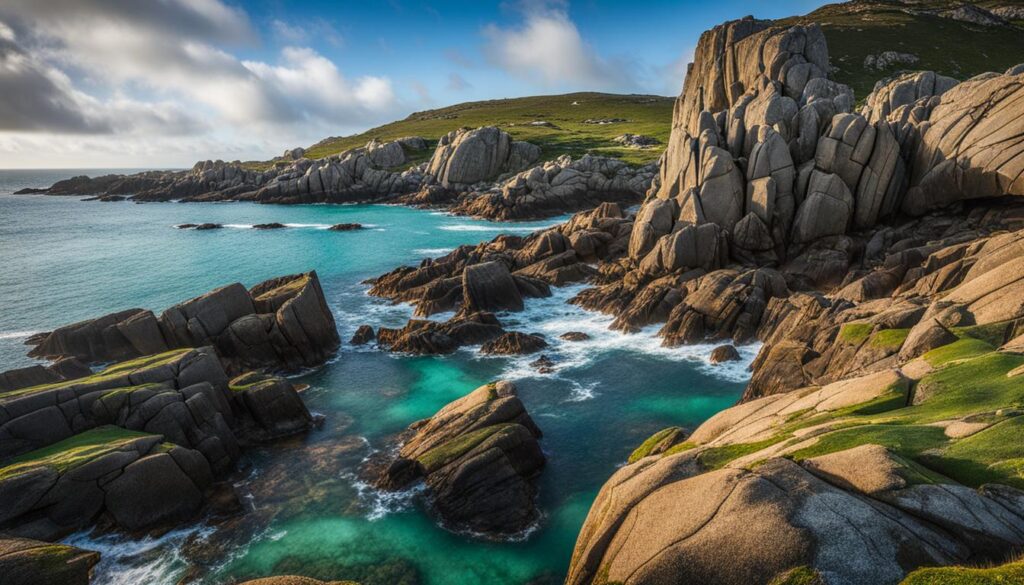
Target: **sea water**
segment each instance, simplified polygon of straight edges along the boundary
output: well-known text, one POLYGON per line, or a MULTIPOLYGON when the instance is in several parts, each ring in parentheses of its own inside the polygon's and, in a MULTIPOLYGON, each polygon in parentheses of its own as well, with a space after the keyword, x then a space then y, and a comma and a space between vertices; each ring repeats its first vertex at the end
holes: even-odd
POLYGON ((528 363, 537 357, 482 357, 471 347, 443 357, 404 357, 346 343, 360 324, 400 326, 413 314, 411 308, 368 296, 364 280, 395 268, 506 233, 525 234, 566 218, 526 223, 493 223, 396 206, 346 205, 267 206, 246 203, 150 204, 86 202, 80 197, 8 194, 21 187, 44 185, 73 174, 65 171, 0 171, 0 370, 32 364, 23 341, 33 333, 122 309, 141 307, 157 310, 236 280, 248 286, 275 276, 316 269, 344 343, 335 360, 294 380, 311 386, 302 394, 311 411, 324 416, 324 426, 305 435, 247 451, 230 479, 246 513, 200 519, 166 534, 131 540, 119 534, 77 533, 65 541, 103 553, 94 584, 221 583, 276 574, 302 574, 323 579, 356 579, 365 584, 510 584, 562 582, 579 528, 600 486, 647 436, 669 425, 692 427, 739 399, 756 347, 740 348, 744 362, 723 367, 707 364, 710 345, 663 349, 653 327, 629 336, 608 330, 611 318, 566 303, 582 286, 559 288, 551 298, 527 300, 525 312, 499 316, 507 328, 545 334, 551 346, 543 352, 557 363, 554 374, 540 375, 528 363), (394 446, 395 436, 410 424, 484 383, 499 378, 514 380, 529 412, 544 432, 542 446, 549 462, 539 481, 540 523, 518 537, 497 543, 444 530, 422 505, 420 492, 382 493, 372 487, 369 466, 394 446), (175 229, 179 223, 224 223, 225 229, 205 231, 175 229), (367 229, 348 232, 328 232, 329 225, 356 222, 367 229), (571 342, 557 338, 568 330, 589 333, 589 341, 571 342), (288 229, 254 231, 252 224, 282 222, 288 229))

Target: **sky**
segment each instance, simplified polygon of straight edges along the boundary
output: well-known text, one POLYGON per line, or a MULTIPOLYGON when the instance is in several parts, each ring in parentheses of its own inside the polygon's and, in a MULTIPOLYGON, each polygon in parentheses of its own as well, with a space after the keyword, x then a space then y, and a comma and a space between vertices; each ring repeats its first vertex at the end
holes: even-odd
POLYGON ((700 32, 722 22, 750 14, 763 19, 807 13, 826 2, 806 0, 691 0, 630 2, 525 0, 501 2, 426 2, 418 0, 303 1, 267 0, 0 0, 0 168, 181 168, 203 159, 265 160, 295 146, 308 146, 325 137, 354 134, 418 111, 474 100, 587 91, 677 95, 700 32))

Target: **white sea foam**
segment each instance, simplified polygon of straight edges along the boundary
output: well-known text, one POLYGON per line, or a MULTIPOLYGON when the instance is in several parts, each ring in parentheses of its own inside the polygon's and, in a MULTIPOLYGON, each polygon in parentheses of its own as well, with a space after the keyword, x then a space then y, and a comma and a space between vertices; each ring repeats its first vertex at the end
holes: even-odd
POLYGON ((242 229, 249 229, 253 228, 254 224, 223 224, 223 228, 242 229))
POLYGON ((10 331, 8 332, 0 332, 0 340, 11 339, 20 339, 27 338, 33 335, 40 333, 39 331, 10 331))
MULTIPOLYGON (((757 354, 760 344, 738 346, 741 360, 717 365, 710 364, 709 356, 716 343, 695 344, 669 348, 662 346, 662 338, 656 335, 661 324, 649 326, 636 333, 628 334, 608 329, 613 320, 612 316, 586 310, 566 302, 583 289, 584 284, 552 289, 553 296, 542 299, 527 299, 525 311, 498 315, 508 329, 543 334, 550 345, 543 352, 555 361, 555 377, 561 377, 558 373, 583 368, 603 358, 608 352, 615 351, 643 354, 671 361, 684 361, 692 363, 704 374, 733 382, 744 382, 750 379, 749 365, 757 354), (576 342, 563 340, 558 336, 569 331, 580 331, 589 335, 590 339, 576 342)), ((530 363, 538 357, 534 354, 510 359, 503 375, 514 380, 541 376, 530 363)), ((569 401, 583 401, 592 397, 596 387, 573 389, 569 401)))
POLYGON ((444 255, 454 250, 454 248, 422 248, 412 250, 413 253, 420 256, 439 256, 444 255))
POLYGON ((553 224, 542 226, 515 226, 504 224, 485 225, 479 224, 454 224, 442 226, 438 229, 446 231, 467 232, 532 232, 550 228, 559 224, 553 224))
POLYGON ((203 539, 211 535, 214 529, 205 525, 196 525, 190 527, 173 530, 159 537, 146 536, 139 539, 132 539, 119 534, 107 534, 99 535, 89 532, 79 532, 63 540, 66 544, 101 553, 100 561, 95 570, 94 578, 95 582, 120 583, 176 583, 187 568, 187 564, 179 553, 184 542, 191 537, 203 539))
POLYGON ((403 491, 388 491, 379 489, 350 474, 348 478, 356 491, 359 501, 367 510, 365 516, 367 520, 372 521, 379 520, 390 514, 404 511, 410 509, 416 500, 425 490, 425 485, 421 483, 403 491))

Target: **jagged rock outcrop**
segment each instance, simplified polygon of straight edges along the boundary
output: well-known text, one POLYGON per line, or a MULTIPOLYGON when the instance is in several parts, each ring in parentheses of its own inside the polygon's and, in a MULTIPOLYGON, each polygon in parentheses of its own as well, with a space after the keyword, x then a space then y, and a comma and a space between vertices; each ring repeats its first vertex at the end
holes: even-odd
POLYGON ((340 344, 333 317, 324 297, 316 272, 273 278, 247 290, 240 284, 229 285, 169 308, 157 318, 151 311, 132 309, 62 327, 43 336, 29 353, 31 357, 53 358, 69 356, 91 363, 111 362, 164 352, 173 348, 213 346, 231 372, 264 367, 294 369, 319 365, 329 358, 340 344))
POLYGON ((480 182, 496 178, 500 174, 520 171, 536 161, 540 155, 540 148, 527 142, 513 141, 509 134, 493 126, 474 129, 463 128, 450 132, 441 138, 425 173, 446 189, 461 190, 480 182))
POLYGON ((67 585, 89 585, 93 567, 101 560, 99 553, 85 550, 72 546, 16 537, 0 537, 0 574, 4 575, 4 582, 10 585, 40 585, 44 584, 67 585))
POLYGON ((5 504, 0 515, 0 530, 16 536, 45 539, 56 538, 85 527, 101 514, 107 514, 117 526, 129 530, 148 528, 186 519, 198 511, 204 502, 203 493, 211 484, 213 477, 206 459, 197 451, 164 442, 162 436, 135 432, 107 426, 89 430, 40 450, 30 452, 0 468, 0 488, 5 504))
POLYGON ((546 462, 538 442, 541 433, 521 403, 512 384, 502 381, 486 385, 447 405, 430 418, 411 425, 397 457, 383 473, 378 483, 386 489, 402 489, 421 479, 426 484, 431 504, 448 528, 495 537, 523 532, 537 519, 535 479, 546 462))
POLYGON ((415 354, 448 354, 465 345, 479 345, 498 338, 505 333, 499 321, 492 313, 479 312, 466 315, 462 314, 443 322, 413 319, 400 329, 380 327, 377 332, 378 346, 396 352, 415 354))
POLYGON ((605 201, 628 205, 639 204, 657 172, 655 164, 636 168, 616 159, 586 155, 574 161, 567 154, 556 159, 517 174, 497 184, 489 191, 471 192, 463 196, 451 209, 454 213, 496 220, 521 220, 539 218, 596 207, 605 201))

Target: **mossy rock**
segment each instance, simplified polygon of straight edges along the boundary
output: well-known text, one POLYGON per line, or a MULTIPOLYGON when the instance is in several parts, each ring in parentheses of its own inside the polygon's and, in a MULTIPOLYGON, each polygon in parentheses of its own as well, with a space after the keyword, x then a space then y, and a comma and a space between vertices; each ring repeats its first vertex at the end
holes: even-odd
POLYGON ((51 467, 61 473, 115 451, 120 450, 133 441, 148 437, 158 437, 147 433, 132 431, 110 425, 105 425, 73 436, 43 448, 23 454, 12 459, 4 467, 0 468, 0 481, 20 474, 30 469, 41 466, 51 467))
POLYGON ((779 575, 772 580, 769 585, 826 585, 820 574, 814 569, 807 566, 800 566, 779 575))
POLYGON ((843 343, 850 345, 859 345, 869 338, 875 326, 869 323, 845 323, 840 328, 838 335, 838 340, 843 343))
POLYGON ((631 464, 639 460, 652 454, 663 454, 670 449, 674 447, 683 439, 687 436, 687 432, 680 427, 668 427, 656 433, 647 439, 629 455, 628 462, 631 464))
POLYGON ((515 423, 501 423, 476 430, 457 437, 429 450, 421 455, 416 460, 428 474, 459 458, 492 436, 516 425, 515 423))
POLYGON ((146 356, 115 364, 95 374, 86 377, 34 386, 0 394, 0 400, 20 397, 33 393, 75 386, 81 386, 97 384, 110 380, 121 378, 141 370, 154 368, 174 362, 193 350, 192 348, 181 348, 158 354, 146 356))
POLYGON ((899 585, 1016 585, 1024 583, 1024 561, 1017 560, 1000 566, 988 568, 950 567, 922 568, 911 572, 899 585))

